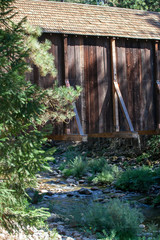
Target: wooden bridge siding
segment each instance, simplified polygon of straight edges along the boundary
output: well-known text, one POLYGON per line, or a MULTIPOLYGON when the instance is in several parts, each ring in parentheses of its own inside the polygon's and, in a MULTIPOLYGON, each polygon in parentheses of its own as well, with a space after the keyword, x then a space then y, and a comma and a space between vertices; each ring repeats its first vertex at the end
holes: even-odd
MULTIPOLYGON (((157 97, 156 102, 157 116, 156 114, 157 120, 157 128, 159 128, 160 130, 160 90, 156 89, 157 97)), ((160 81, 160 42, 159 42, 158 46, 158 50, 157 65, 157 77, 156 75, 157 79, 155 79, 160 81)))
POLYGON ((87 124, 86 133, 99 133, 108 132, 112 131, 112 98, 111 81, 110 60, 109 62, 110 56, 110 42, 105 38, 89 37, 84 39, 84 59, 85 65, 84 72, 85 76, 86 106, 86 118, 87 124))
MULTIPOLYGON (((50 41, 51 41, 51 47, 50 51, 53 55, 54 56, 54 60, 55 66, 57 70, 57 76, 54 78, 48 75, 45 77, 41 77, 37 68, 38 67, 33 66, 33 74, 31 75, 32 77, 32 82, 43 88, 45 88, 52 87, 55 82, 56 79, 57 81, 59 86, 62 85, 64 85, 64 55, 63 40, 62 36, 57 34, 53 34, 43 33, 43 35, 39 38, 40 42, 44 42, 46 38, 47 39, 50 41)), ((64 126, 64 125, 62 122, 61 124, 55 125, 53 130, 53 134, 59 134, 57 135, 63 134, 65 133, 64 126)))
POLYGON ((105 38, 97 38, 97 71, 98 91, 98 99, 99 113, 98 111, 99 120, 98 118, 99 123, 99 127, 98 132, 100 133, 109 132, 107 131, 112 132, 113 128, 113 116, 112 95, 112 91, 111 70, 111 63, 110 58, 111 60, 110 44, 110 40, 105 38))
POLYGON ((36 67, 34 67, 34 82, 40 86, 40 87, 45 88, 52 87, 52 86, 55 82, 55 80, 57 80, 60 86, 64 84, 64 74, 63 67, 64 69, 63 62, 63 47, 62 36, 57 34, 51 34, 45 33, 39 38, 40 42, 44 42, 46 38, 47 39, 51 42, 51 46, 50 53, 52 53, 54 57, 54 60, 55 66, 57 70, 57 76, 54 78, 48 75, 45 77, 41 77, 36 67))
MULTIPOLYGON (((72 86, 79 85, 83 87, 83 91, 80 98, 76 104, 82 124, 85 133, 96 133, 113 132, 113 126, 112 96, 111 71, 110 40, 104 37, 97 38, 97 37, 74 36, 68 35, 68 49, 67 53, 68 65, 68 77, 72 86)), ((156 121, 155 116, 155 100, 154 98, 155 94, 154 83, 155 79, 154 74, 154 42, 139 40, 116 39, 117 59, 117 73, 121 91, 127 108, 135 129, 136 130, 154 130, 156 121)), ((52 42, 52 46, 51 51, 55 58, 55 65, 58 71, 58 81, 59 85, 63 85, 65 80, 64 71, 65 67, 64 54, 64 49, 63 36, 59 34, 48 34, 44 34, 40 40, 42 41, 46 38, 52 42)), ((37 69, 35 68, 32 77, 35 83, 45 88, 51 87, 55 80, 55 79, 48 77, 40 77, 37 69)), ((129 130, 128 126, 121 110, 119 110, 120 124, 121 130, 129 130)), ((78 133, 77 126, 75 120, 72 120, 69 126, 71 133, 78 133)), ((54 133, 59 134, 65 134, 65 129, 64 124, 63 124, 55 128, 54 133)), ((160 43, 158 56, 159 62, 158 75, 158 79, 160 79, 160 43)), ((160 110, 156 116, 160 118, 160 110)))
MULTIPOLYGON (((77 108, 82 124, 85 133, 99 133, 107 132, 112 130, 112 92, 111 88, 110 55, 110 46, 109 42, 106 38, 88 37, 88 38, 80 36, 68 36, 68 49, 67 53, 68 65, 68 77, 70 82, 72 86, 79 85, 84 88, 79 99, 76 103, 77 108)), ((68 128, 69 126, 71 134, 78 133, 77 125, 74 118, 67 127, 68 128)))
MULTIPOLYGON (((155 129, 155 116, 154 97, 155 93, 154 84, 154 47, 151 41, 138 41, 132 40, 120 39, 116 40, 117 46, 117 65, 118 79, 123 98, 129 113, 132 122, 135 130, 151 130, 155 129)), ((125 121, 121 111, 120 112, 120 124, 121 130, 128 130, 128 127, 125 121)))
POLYGON ((99 125, 98 118, 98 108, 99 110, 98 101, 98 91, 97 72, 97 64, 96 45, 96 38, 91 38, 89 37, 84 39, 84 52, 85 50, 84 56, 85 56, 84 60, 85 64, 86 62, 84 70, 86 78, 85 79, 85 85, 87 89, 86 94, 86 114, 88 118, 89 119, 86 118, 87 123, 88 122, 86 130, 87 133, 93 133, 98 132, 99 125))

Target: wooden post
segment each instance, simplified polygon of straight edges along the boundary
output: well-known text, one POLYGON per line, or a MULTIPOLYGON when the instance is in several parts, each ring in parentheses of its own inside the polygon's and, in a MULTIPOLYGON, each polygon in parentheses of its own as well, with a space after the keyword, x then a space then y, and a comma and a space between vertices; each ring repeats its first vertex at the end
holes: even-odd
POLYGON ((155 72, 156 88, 155 90, 156 94, 156 115, 157 125, 157 129, 160 129, 160 82, 159 69, 158 54, 158 48, 159 44, 157 40, 155 43, 155 72))
POLYGON ((119 125, 119 121, 118 104, 118 98, 117 94, 115 90, 114 82, 119 82, 117 81, 117 77, 116 60, 116 48, 115 39, 113 38, 111 38, 111 59, 112 75, 112 86, 113 102, 113 117, 114 125, 114 129, 117 133, 120 130, 119 125))

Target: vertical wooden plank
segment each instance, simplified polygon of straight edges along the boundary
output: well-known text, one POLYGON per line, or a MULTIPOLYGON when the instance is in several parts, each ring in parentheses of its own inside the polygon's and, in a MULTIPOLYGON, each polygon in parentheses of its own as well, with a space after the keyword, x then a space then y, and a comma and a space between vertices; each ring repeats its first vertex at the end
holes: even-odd
POLYGON ((154 80, 154 65, 153 67, 154 59, 154 51, 153 46, 151 41, 147 41, 146 44, 146 53, 147 69, 148 74, 147 83, 147 114, 148 112, 147 121, 147 130, 151 130, 155 129, 155 113, 154 92, 155 85, 154 80))
MULTIPOLYGON (((65 34, 63 38, 64 52, 64 72, 65 82, 66 84, 69 79, 69 75, 68 66, 69 68, 68 63, 68 36, 66 35, 65 34)), ((70 126, 67 124, 65 127, 65 132, 66 134, 70 134, 71 132, 70 126)))
POLYGON ((64 70, 64 50, 63 37, 62 35, 58 35, 59 37, 57 38, 58 44, 58 63, 57 67, 58 75, 58 85, 61 86, 65 84, 64 79, 65 81, 64 70))
POLYGON ((126 57, 127 73, 128 90, 128 112, 132 122, 133 119, 133 65, 132 67, 133 63, 133 55, 132 42, 130 40, 126 40, 126 57))
POLYGON ((112 84, 113 96, 113 118, 115 131, 119 131, 119 122, 118 105, 118 97, 114 87, 114 83, 113 83, 114 81, 117 82, 117 71, 116 67, 117 69, 116 62, 116 46, 115 39, 112 38, 111 41, 111 60, 112 66, 111 64, 112 68, 112 80, 113 86, 112 84))
POLYGON ((64 38, 64 66, 65 70, 64 68, 65 76, 65 82, 69 79, 68 74, 68 36, 65 35, 64 38))
MULTIPOLYGON (((76 78, 76 56, 75 51, 76 53, 76 47, 75 36, 71 36, 71 34, 68 38, 68 76, 70 84, 73 87, 75 87, 77 81, 76 78)), ((77 121, 76 123, 76 118, 74 117, 70 122, 70 126, 71 132, 72 134, 76 134, 79 133, 78 130, 77 121)))
POLYGON ((133 102, 133 117, 132 122, 134 126, 135 130, 139 131, 138 130, 139 126, 139 120, 140 116, 139 112, 140 104, 140 100, 139 83, 139 77, 138 60, 138 42, 134 40, 132 45, 133 49, 133 62, 132 73, 133 77, 132 82, 132 86, 133 98, 132 96, 133 102))
POLYGON ((90 115, 90 99, 89 94, 90 96, 89 78, 89 53, 88 38, 85 38, 84 41, 84 69, 85 85, 85 94, 86 110, 86 133, 89 133, 90 115))
POLYGON ((146 83, 145 82, 146 76, 145 67, 146 69, 145 54, 145 48, 144 43, 145 42, 141 41, 141 67, 142 65, 141 70, 142 70, 141 74, 142 76, 141 87, 141 104, 140 119, 141 130, 144 130, 145 128, 144 117, 145 113, 146 99, 144 91, 146 86, 145 87, 146 83))
POLYGON ((82 87, 81 98, 81 113, 82 127, 85 134, 86 132, 86 116, 85 112, 86 110, 85 93, 85 88, 84 71, 84 45, 83 36, 80 36, 79 39, 79 44, 80 50, 79 48, 80 54, 80 77, 79 75, 80 79, 80 86, 82 87))
POLYGON ((99 112, 98 97, 99 97, 98 94, 98 90, 97 73, 97 56, 96 47, 97 43, 96 42, 96 38, 94 38, 93 41, 93 82, 94 80, 93 88, 93 92, 94 100, 92 104, 93 104, 94 108, 94 126, 93 131, 94 133, 98 133, 99 131, 99 112))
MULTIPOLYGON (((117 54, 117 78, 122 95, 127 108, 128 110, 128 85, 127 78, 126 61, 126 53, 125 48, 126 50, 125 43, 125 39, 118 39, 117 42, 116 46, 117 54)), ((123 131, 129 130, 128 125, 121 109, 120 107, 119 110, 119 116, 120 126, 120 130, 123 131)))
POLYGON ((160 129, 160 93, 157 83, 157 81, 160 81, 160 45, 158 41, 156 41, 155 44, 155 77, 156 85, 155 90, 156 98, 155 96, 156 106, 156 128, 159 129, 160 129))
POLYGON ((97 47, 96 51, 97 57, 97 72, 98 90, 98 100, 99 110, 98 114, 99 118, 99 133, 103 133, 104 129, 103 128, 105 124, 104 121, 103 114, 102 110, 104 101, 105 100, 106 90, 104 87, 104 64, 103 51, 103 47, 101 43, 103 41, 99 38, 97 38, 97 47))
POLYGON ((113 130, 113 109, 112 92, 112 80, 111 63, 111 44, 110 39, 108 39, 104 38, 104 45, 105 47, 103 51, 104 57, 104 62, 105 78, 105 82, 107 82, 107 93, 105 101, 106 114, 105 115, 107 116, 106 123, 105 132, 109 131, 112 132, 113 130))
POLYGON ((155 44, 155 76, 156 86, 155 91, 156 97, 155 95, 156 107, 156 128, 159 129, 160 129, 160 92, 157 85, 157 81, 160 81, 160 46, 159 42, 156 41, 155 44))
POLYGON ((94 55, 93 50, 93 46, 91 43, 89 46, 89 70, 90 76, 89 80, 90 90, 90 113, 89 111, 90 116, 89 131, 89 133, 94 133, 94 126, 95 120, 94 105, 94 81, 93 70, 94 58, 93 53, 94 55))
MULTIPOLYGON (((79 85, 80 87, 81 83, 80 78, 81 73, 80 60, 80 40, 78 35, 76 38, 75 36, 75 62, 74 60, 75 64, 75 73, 74 86, 79 85)), ((76 102, 77 111, 80 118, 81 123, 82 122, 81 113, 81 95, 78 100, 76 102)))
POLYGON ((153 48, 151 42, 149 42, 141 41, 141 65, 142 65, 141 69, 142 73, 141 92, 141 104, 140 121, 140 125, 142 130, 150 130, 156 128, 154 127, 155 123, 154 111, 153 94, 154 96, 153 89, 154 89, 153 82, 153 57, 153 48))

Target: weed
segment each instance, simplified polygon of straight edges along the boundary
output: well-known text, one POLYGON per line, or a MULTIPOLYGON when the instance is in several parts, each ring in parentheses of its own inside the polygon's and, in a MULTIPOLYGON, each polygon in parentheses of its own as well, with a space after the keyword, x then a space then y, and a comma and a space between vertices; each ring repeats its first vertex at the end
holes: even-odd
POLYGON ((153 206, 160 206, 160 195, 157 195, 153 201, 153 206))
POLYGON ((150 156, 150 154, 148 153, 142 153, 141 155, 137 157, 137 162, 140 163, 138 162, 143 162, 144 160, 149 158, 150 156))
POLYGON ((67 163, 73 161, 75 157, 80 156, 80 152, 73 150, 75 149, 72 150, 73 149, 66 151, 64 155, 66 159, 66 161, 67 163))
POLYGON ((66 162, 62 162, 59 167, 59 170, 63 171, 64 170, 66 166, 66 162))
POLYGON ((86 207, 85 205, 80 207, 81 208, 75 208, 72 214, 72 220, 74 223, 74 225, 80 226, 84 228, 88 228, 90 230, 95 233, 96 232, 102 233, 104 236, 104 230, 108 236, 106 239, 109 239, 110 234, 116 234, 117 239, 123 240, 134 239, 136 235, 139 231, 139 225, 142 221, 143 217, 141 213, 139 213, 137 209, 130 208, 129 204, 128 203, 124 203, 119 200, 115 199, 116 200, 112 200, 108 203, 103 205, 99 203, 94 203, 88 207, 88 208, 86 212, 86 207))
POLYGON ((75 159, 71 162, 71 167, 73 176, 77 177, 81 177, 86 172, 87 168, 87 164, 82 158, 77 156, 78 157, 73 158, 75 159))
POLYGON ((104 171, 103 169, 102 172, 97 175, 93 180, 94 183, 101 183, 106 184, 104 183, 109 183, 113 182, 113 181, 116 177, 118 175, 119 171, 118 167, 114 165, 110 165, 106 164, 104 167, 104 171))
POLYGON ((90 171, 94 174, 98 173, 96 172, 101 172, 103 170, 104 166, 106 163, 106 162, 105 158, 98 158, 90 160, 88 166, 90 171))
POLYGON ((160 135, 156 135, 158 136, 154 136, 148 141, 149 153, 153 159, 155 158, 159 158, 160 154, 160 135))
POLYGON ((63 175, 67 177, 71 175, 79 178, 80 177, 86 172, 87 168, 87 164, 80 156, 77 156, 73 159, 74 160, 69 162, 71 163, 67 164, 68 166, 69 167, 62 170, 63 175))
POLYGON ((73 175, 73 169, 67 168, 65 168, 62 172, 64 176, 64 177, 68 177, 72 175, 73 175))
POLYGON ((117 180, 115 184, 117 188, 124 190, 135 191, 144 192, 148 191, 150 187, 154 182, 153 176, 153 172, 150 168, 144 167, 140 167, 142 168, 133 169, 129 169, 122 173, 118 179, 117 180))
POLYGON ((151 222, 149 226, 148 227, 148 232, 153 234, 151 235, 156 238, 159 237, 160 233, 159 229, 158 224, 156 224, 152 222, 152 224, 151 222))

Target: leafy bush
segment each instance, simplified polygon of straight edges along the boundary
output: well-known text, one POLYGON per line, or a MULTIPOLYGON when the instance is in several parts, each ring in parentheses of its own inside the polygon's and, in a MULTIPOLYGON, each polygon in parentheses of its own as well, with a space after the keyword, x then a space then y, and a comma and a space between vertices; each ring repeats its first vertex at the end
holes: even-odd
POLYGON ((64 177, 68 177, 72 175, 73 175, 73 169, 67 168, 65 168, 62 172, 64 176, 64 177))
POLYGON ((150 187, 154 182, 153 176, 153 172, 150 168, 144 167, 140 168, 134 169, 129 169, 122 173, 118 179, 117 179, 115 184, 117 188, 124 190, 135 191, 144 192, 148 191, 150 187))
POLYGON ((149 141, 148 139, 146 152, 144 152, 139 156, 137 157, 137 161, 140 162, 144 160, 149 158, 151 160, 155 160, 159 159, 160 153, 160 137, 159 135, 157 136, 153 136, 149 141))
POLYGON ((98 172, 101 172, 103 168, 106 163, 106 162, 105 158, 98 158, 90 160, 89 159, 89 163, 88 166, 90 171, 94 174, 98 172))
POLYGON ((79 157, 80 156, 80 152, 76 151, 72 149, 70 149, 66 151, 64 155, 66 159, 66 161, 67 163, 73 161, 75 157, 79 157))
POLYGON ((114 232, 116 235, 120 240, 124 240, 135 239, 136 236, 139 231, 139 224, 142 222, 143 218, 142 214, 136 209, 130 208, 129 204, 128 203, 124 203, 117 199, 118 200, 115 199, 104 205, 103 205, 99 203, 94 203, 88 207, 86 212, 86 206, 82 205, 73 211, 72 216, 72 220, 74 224, 75 225, 92 230, 94 233, 97 232, 104 233, 104 231, 109 235, 114 232))
POLYGON ((149 149, 148 151, 151 157, 154 158, 159 158, 160 154, 160 135, 156 135, 158 136, 154 136, 148 141, 148 145, 149 149))
POLYGON ((119 171, 118 167, 114 165, 114 166, 106 164, 104 167, 104 168, 101 173, 98 174, 93 180, 94 183, 109 183, 113 182, 113 181, 116 177, 118 175, 119 171))
POLYGON ((71 163, 72 172, 73 176, 77 177, 81 177, 86 171, 87 167, 87 163, 80 157, 75 157, 75 158, 71 163))
POLYGON ((160 206, 160 195, 158 195, 154 198, 153 203, 153 205, 156 206, 160 206))
POLYGON ((71 175, 72 175, 79 178, 80 177, 86 172, 87 168, 87 163, 79 156, 78 156, 74 158, 72 162, 71 160, 69 164, 68 162, 68 168, 66 168, 62 171, 63 175, 67 177, 71 175))
POLYGON ((137 157, 137 162, 139 162, 137 163, 142 162, 146 159, 150 157, 150 154, 148 153, 142 153, 141 155, 137 157))

